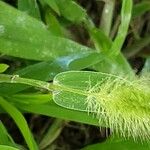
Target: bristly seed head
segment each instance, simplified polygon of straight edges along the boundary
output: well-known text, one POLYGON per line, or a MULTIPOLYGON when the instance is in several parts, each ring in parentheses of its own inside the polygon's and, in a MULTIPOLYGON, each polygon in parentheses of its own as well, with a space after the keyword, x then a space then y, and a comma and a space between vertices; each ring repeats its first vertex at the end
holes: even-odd
POLYGON ((103 123, 112 130, 113 133, 124 137, 124 138, 128 138, 133 137, 135 140, 139 138, 143 141, 143 140, 150 139, 150 77, 146 77, 136 78, 132 81, 128 81, 125 79, 109 75, 105 78, 99 83, 93 87, 88 90, 87 104, 87 108, 89 112, 91 112, 95 113, 99 121, 99 123, 103 123))

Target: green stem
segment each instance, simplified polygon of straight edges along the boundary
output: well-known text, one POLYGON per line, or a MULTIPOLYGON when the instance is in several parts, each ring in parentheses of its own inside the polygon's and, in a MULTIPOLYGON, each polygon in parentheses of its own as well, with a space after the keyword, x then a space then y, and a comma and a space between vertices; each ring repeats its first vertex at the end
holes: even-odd
POLYGON ((109 36, 112 24, 113 14, 114 9, 115 5, 115 0, 105 0, 105 3, 102 14, 101 22, 100 26, 101 28, 107 36, 109 36))
POLYGON ((49 91, 52 91, 54 88, 55 87, 51 84, 43 81, 31 79, 23 78, 19 77, 19 75, 12 75, 0 74, 0 83, 4 83, 2 82, 9 83, 17 83, 24 84, 36 87, 45 89, 49 91))
MULTIPOLYGON (((74 93, 81 95, 88 96, 86 95, 91 94, 87 91, 84 91, 77 89, 65 86, 62 84, 56 83, 58 82, 54 80, 54 84, 48 83, 43 81, 31 79, 23 78, 19 77, 19 75, 14 75, 0 74, 0 83, 15 83, 24 84, 36 87, 45 89, 49 91, 64 91, 74 93)), ((103 74, 111 76, 122 79, 122 80, 126 80, 118 76, 110 74, 104 73, 100 73, 103 74)))
POLYGON ((76 89, 74 89, 61 85, 60 85, 57 83, 53 84, 38 80, 23 78, 19 77, 19 75, 12 75, 0 74, 0 83, 15 83, 24 84, 36 87, 45 89, 49 91, 59 91, 57 90, 63 91, 61 90, 66 91, 79 94, 81 95, 85 95, 86 97, 87 93, 87 92, 76 89))

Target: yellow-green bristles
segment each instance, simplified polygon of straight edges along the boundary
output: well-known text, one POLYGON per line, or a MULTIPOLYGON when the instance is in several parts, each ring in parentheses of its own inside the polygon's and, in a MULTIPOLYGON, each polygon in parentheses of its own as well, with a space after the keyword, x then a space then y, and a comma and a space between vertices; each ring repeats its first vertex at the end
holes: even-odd
POLYGON ((142 140, 150 139, 150 79, 147 75, 147 77, 136 78, 131 81, 118 77, 113 77, 115 76, 108 75, 108 77, 104 78, 101 82, 96 85, 88 90, 89 93, 87 99, 87 107, 89 112, 92 112, 96 113, 96 117, 98 118, 100 123, 103 122, 106 126, 110 128, 113 133, 124 137, 127 138, 133 137, 135 140, 139 138, 142 140))

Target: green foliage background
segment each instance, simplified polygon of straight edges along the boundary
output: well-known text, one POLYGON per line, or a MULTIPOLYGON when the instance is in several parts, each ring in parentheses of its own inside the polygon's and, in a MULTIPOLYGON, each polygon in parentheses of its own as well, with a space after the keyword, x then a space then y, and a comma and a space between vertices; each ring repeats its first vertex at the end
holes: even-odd
MULTIPOLYGON (((99 82, 103 81, 105 77, 112 74, 117 78, 124 78, 133 82, 137 74, 142 77, 146 77, 142 85, 149 88, 145 83, 149 83, 150 59, 149 47, 150 39, 149 29, 150 25, 149 14, 150 6, 150 2, 145 0, 138 1, 128 0, 117 1, 113 0, 107 1, 87 2, 87 3, 100 5, 101 9, 98 14, 94 14, 99 23, 91 16, 89 9, 85 7, 86 1, 62 0, 26 0, 8 1, 0 0, 0 52, 1 56, 0 61, 0 111, 1 115, 6 113, 10 115, 21 132, 26 144, 19 143, 15 142, 1 121, 0 124, 0 149, 6 150, 25 149, 35 150, 42 149, 58 149, 54 142, 59 136, 65 123, 69 121, 73 121, 98 126, 108 127, 105 122, 99 122, 97 118, 87 110, 87 95, 86 91, 93 87, 99 82), (31 113, 56 118, 51 125, 47 127, 47 131, 42 136, 35 139, 27 121, 24 116, 25 113, 31 113), (140 67, 133 67, 136 63, 136 58, 140 59, 139 63, 140 67)), ((106 140, 103 142, 87 146, 82 145, 82 150, 101 149, 141 149, 145 150, 149 149, 149 142, 144 143, 136 142, 131 138, 126 140, 123 138, 119 139, 114 135, 110 134, 109 139, 106 135, 106 140)), ((150 100, 140 101, 141 97, 134 100, 135 107, 144 104, 144 113, 150 110, 148 106, 144 103, 150 100)), ((150 95, 148 90, 146 94, 150 95)), ((144 128, 142 123, 141 128, 144 128)), ((149 140, 149 136, 146 138, 149 140)), ((135 140, 140 141, 140 139, 135 140)))

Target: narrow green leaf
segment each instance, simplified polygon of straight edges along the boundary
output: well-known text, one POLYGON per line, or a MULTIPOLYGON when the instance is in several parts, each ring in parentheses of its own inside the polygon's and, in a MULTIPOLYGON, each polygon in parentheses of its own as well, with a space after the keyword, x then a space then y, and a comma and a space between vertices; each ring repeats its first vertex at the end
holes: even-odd
POLYGON ((0 144, 9 145, 10 142, 8 136, 7 137, 7 133, 6 129, 2 123, 1 121, 0 123, 0 144))
POLYGON ((92 65, 92 69, 96 70, 96 71, 109 73, 114 74, 121 75, 125 75, 126 73, 130 73, 131 77, 134 74, 131 68, 131 67, 123 55, 119 52, 118 56, 114 57, 110 57, 110 53, 112 42, 101 30, 94 28, 92 29, 90 29, 90 33, 93 41, 94 41, 95 46, 97 50, 97 51, 101 51, 103 54, 103 61, 101 61, 93 66, 92 65))
MULTIPOLYGON (((37 79, 45 81, 52 80, 53 78, 57 73, 62 71, 60 67, 56 64, 53 63, 49 61, 50 62, 42 62, 31 65, 24 68, 14 73, 14 74, 21 75, 19 76, 29 78, 36 79, 37 79), (40 69, 40 72, 43 72, 41 73, 39 73, 39 72, 40 69)), ((14 94, 23 90, 27 88, 29 88, 29 86, 28 85, 14 84, 0 83, 0 95, 3 95, 14 94)))
POLYGON ((112 44, 111 38, 110 40, 109 37, 104 34, 102 30, 101 32, 101 30, 97 28, 94 28, 90 30, 91 37, 94 43, 97 50, 97 51, 107 53, 105 52, 109 52, 112 44))
POLYGON ((132 17, 134 18, 142 15, 146 12, 150 10, 150 1, 146 0, 147 1, 141 1, 141 2, 136 4, 136 5, 133 6, 133 12, 132 17))
POLYGON ((132 9, 133 1, 131 0, 122 0, 121 18, 121 23, 119 27, 117 35, 113 43, 112 42, 112 46, 110 50, 112 55, 115 56, 113 55, 118 55, 121 49, 126 37, 128 30, 129 26, 132 13, 132 9))
POLYGON ((26 121, 21 113, 12 105, 1 97, 0 98, 0 105, 13 119, 17 125, 20 130, 22 134, 25 139, 26 142, 30 150, 36 150, 38 149, 36 144, 29 129, 26 121))
POLYGON ((123 76, 127 74, 132 77, 134 76, 134 73, 130 65, 127 61, 125 57, 120 53, 119 55, 114 58, 110 57, 107 54, 107 57, 105 56, 104 60, 98 63, 91 68, 95 70, 97 71, 102 72, 113 74, 115 74, 121 76, 123 76))
POLYGON ((60 12, 57 4, 57 0, 41 0, 43 1, 47 4, 59 15, 60 15, 60 12))
POLYGON ((0 64, 0 73, 2 73, 7 70, 9 66, 6 64, 0 64))
POLYGON ((12 147, 4 145, 0 145, 0 149, 3 150, 19 150, 19 149, 12 147))
POLYGON ((0 144, 3 145, 10 145, 11 143, 11 142, 8 135, 9 135, 5 127, 1 121, 0 123, 0 144))
MULTIPOLYGON (((27 95, 25 99, 24 95, 21 99, 21 96, 15 96, 16 99, 15 99, 14 103, 16 107, 17 107, 24 112, 39 114, 51 117, 60 118, 60 119, 74 121, 89 124, 93 125, 97 125, 98 127, 98 122, 96 118, 94 118, 90 113, 88 116, 87 112, 84 112, 72 110, 66 109, 55 104, 52 99, 51 95, 47 94, 42 96, 44 102, 45 101, 49 101, 49 102, 44 104, 32 103, 32 96, 34 99, 34 95, 27 95), (28 105, 26 101, 29 101, 28 105), (30 102, 31 101, 31 104, 30 102)), ((12 100, 11 97, 7 97, 7 98, 10 102, 12 100)), ((37 99, 37 101, 41 98, 37 99)))
POLYGON ((37 0, 18 0, 18 9, 25 12, 26 13, 38 19, 40 19, 40 13, 39 8, 37 2, 37 0))
POLYGON ((143 74, 148 73, 150 72, 150 58, 147 58, 147 59, 143 68, 142 72, 143 74))
POLYGON ((31 104, 44 104, 50 102, 50 101, 52 98, 52 94, 51 93, 47 94, 39 94, 37 93, 33 94, 30 93, 26 94, 18 94, 11 96, 12 101, 17 103, 18 101, 18 103, 31 104))
POLYGON ((54 35, 56 36, 63 37, 62 27, 61 26, 55 16, 54 15, 53 16, 51 12, 47 10, 46 13, 45 17, 47 26, 48 26, 48 30, 54 35))
POLYGON ((74 1, 70 0, 60 0, 58 1, 56 0, 58 6, 61 14, 63 16, 67 19, 73 22, 78 23, 79 23, 85 20, 87 15, 85 10, 79 5, 74 1))

